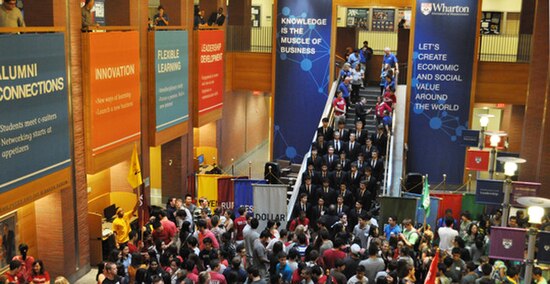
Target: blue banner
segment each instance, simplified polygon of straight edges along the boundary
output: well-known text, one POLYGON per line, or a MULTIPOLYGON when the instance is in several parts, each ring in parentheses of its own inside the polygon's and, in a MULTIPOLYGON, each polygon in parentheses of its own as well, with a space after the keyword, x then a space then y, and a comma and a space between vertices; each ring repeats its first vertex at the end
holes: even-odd
POLYGON ((541 263, 550 264, 550 232, 540 231, 538 234, 538 238, 539 238, 537 247, 538 247, 536 258, 540 264, 541 263))
POLYGON ((308 150, 321 117, 328 96, 332 13, 332 0, 305 0, 301 1, 289 0, 279 0, 277 6, 276 74, 275 83, 274 142, 273 159, 288 159, 296 163, 301 162, 308 150))
POLYGON ((463 179, 465 150, 461 145, 463 131, 468 129, 470 113, 470 98, 475 47, 478 1, 474 0, 417 0, 416 3, 412 67, 411 94, 411 110, 409 118, 409 135, 408 170, 412 172, 422 172, 430 175, 431 181, 442 182, 443 174, 447 174, 447 182, 453 184, 461 184, 463 179))
POLYGON ((157 132, 188 120, 189 116, 188 105, 188 36, 187 31, 155 31, 155 72, 156 94, 156 130, 157 132))
POLYGON ((476 187, 476 203, 482 204, 497 205, 502 205, 504 198, 504 193, 503 189, 504 183, 502 180, 477 180, 476 187))
POLYGON ((70 148, 68 106, 64 35, 59 33, 44 34, 0 35, 0 46, 6 52, 0 53, 0 189, 0 193, 4 192, 62 169, 70 166, 70 148))
POLYGON ((478 130, 462 130, 461 143, 462 146, 471 147, 478 147, 479 145, 479 139, 480 131, 478 130))
MULTIPOLYGON (((430 213, 426 219, 426 223, 431 226, 432 230, 435 230, 438 217, 439 205, 441 198, 430 196, 430 213)), ((416 218, 415 223, 424 223, 424 218, 425 212, 423 208, 421 207, 422 203, 422 195, 414 193, 404 192, 403 197, 413 198, 417 198, 417 203, 416 218)))
POLYGON ((253 209, 253 189, 252 184, 265 184, 265 180, 237 179, 233 180, 234 192, 235 197, 234 200, 234 212, 236 216, 239 216, 238 210, 241 206, 245 206, 251 210, 253 209))

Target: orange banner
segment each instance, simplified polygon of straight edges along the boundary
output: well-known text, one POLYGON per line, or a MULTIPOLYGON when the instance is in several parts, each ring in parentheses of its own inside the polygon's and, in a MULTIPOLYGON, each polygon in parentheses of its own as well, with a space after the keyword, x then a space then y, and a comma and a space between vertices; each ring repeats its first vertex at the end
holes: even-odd
POLYGON ((129 32, 115 32, 93 33, 87 34, 89 41, 88 67, 89 105, 89 130, 91 130, 91 146, 92 156, 139 139, 140 135, 140 98, 139 35, 137 31, 129 32))

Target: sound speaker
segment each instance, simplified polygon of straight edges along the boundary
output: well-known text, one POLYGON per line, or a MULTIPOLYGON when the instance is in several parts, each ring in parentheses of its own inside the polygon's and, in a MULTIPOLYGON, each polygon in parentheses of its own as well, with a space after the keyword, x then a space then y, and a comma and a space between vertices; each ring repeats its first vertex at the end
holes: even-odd
POLYGON ((422 175, 419 173, 409 173, 406 178, 405 185, 406 190, 411 193, 422 194, 423 189, 422 186, 422 175))

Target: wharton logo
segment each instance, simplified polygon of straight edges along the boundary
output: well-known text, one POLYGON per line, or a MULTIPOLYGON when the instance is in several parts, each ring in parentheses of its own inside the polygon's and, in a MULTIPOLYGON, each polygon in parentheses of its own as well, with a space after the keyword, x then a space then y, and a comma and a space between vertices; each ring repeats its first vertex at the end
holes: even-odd
POLYGON ((422 14, 426 16, 431 15, 458 16, 468 16, 470 12, 470 7, 466 6, 448 6, 444 3, 421 3, 420 9, 422 14))

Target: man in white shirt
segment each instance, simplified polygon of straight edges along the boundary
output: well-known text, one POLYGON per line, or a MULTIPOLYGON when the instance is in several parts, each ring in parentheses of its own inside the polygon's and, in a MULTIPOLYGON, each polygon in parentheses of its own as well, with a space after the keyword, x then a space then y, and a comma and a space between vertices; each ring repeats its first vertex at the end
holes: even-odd
POLYGON ((439 227, 438 232, 440 240, 439 246, 441 250, 445 250, 449 255, 453 246, 453 242, 455 237, 458 236, 458 231, 456 231, 453 227, 454 220, 451 218, 447 217, 445 220, 445 227, 439 227))

